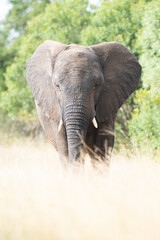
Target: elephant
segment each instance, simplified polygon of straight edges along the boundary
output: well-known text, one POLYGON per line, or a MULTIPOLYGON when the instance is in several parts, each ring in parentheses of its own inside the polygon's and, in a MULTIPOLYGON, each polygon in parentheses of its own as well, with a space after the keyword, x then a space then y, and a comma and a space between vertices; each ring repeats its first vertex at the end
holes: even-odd
POLYGON ((86 46, 75 44, 68 45, 56 41, 46 40, 36 50, 28 61, 26 66, 27 74, 27 81, 30 87, 34 97, 38 115, 40 122, 45 133, 57 150, 61 159, 66 158, 68 162, 74 163, 85 155, 83 154, 88 152, 92 155, 96 154, 102 159, 110 159, 111 154, 114 144, 114 125, 117 112, 127 98, 136 90, 141 73, 141 66, 134 55, 123 45, 117 42, 104 42, 96 45, 86 46))

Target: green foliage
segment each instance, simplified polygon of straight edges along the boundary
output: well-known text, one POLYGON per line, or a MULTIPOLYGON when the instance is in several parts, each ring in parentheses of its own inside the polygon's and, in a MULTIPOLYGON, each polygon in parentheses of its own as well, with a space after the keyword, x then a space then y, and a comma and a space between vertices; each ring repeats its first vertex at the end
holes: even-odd
POLYGON ((159 94, 151 94, 151 90, 142 89, 138 91, 135 98, 135 100, 139 106, 139 107, 134 109, 133 118, 130 122, 129 127, 130 131, 130 135, 134 144, 135 144, 139 147, 145 148, 147 146, 153 149, 157 150, 160 146, 160 111, 159 113, 160 107, 160 98, 159 94))
MULTIPOLYGON (((10 0, 12 7, 4 21, 0 23, 0 96, 2 91, 2 97, 4 95, 3 91, 7 91, 7 86, 5 74, 7 67, 12 65, 18 55, 19 47, 21 43, 22 32, 24 34, 26 29, 27 23, 28 20, 43 11, 46 4, 50 2, 49 0, 10 0)), ((3 110, 5 106, 7 106, 6 102, 0 104, 3 105, 3 110)), ((10 91, 6 94, 10 94, 10 91)), ((4 101, 6 101, 6 98, 4 98, 4 101)), ((9 112, 10 107, 7 111, 9 112)), ((14 105, 13 108, 15 108, 16 107, 14 105)), ((21 105, 17 105, 20 106, 23 104, 19 104, 21 105)), ((15 101, 12 102, 15 103, 15 101)), ((1 110, 2 112, 2 107, 1 110)))
POLYGON ((44 11, 45 6, 51 2, 51 0, 12 0, 8 1, 12 4, 12 7, 8 14, 6 18, 5 23, 10 30, 12 29, 20 34, 24 33, 27 25, 28 20, 30 20, 30 19, 44 11))
POLYGON ((94 15, 91 23, 87 29, 82 30, 82 42, 90 45, 100 43, 106 41, 117 41, 129 47, 133 52, 134 48, 137 31, 138 31, 141 25, 141 15, 143 11, 144 7, 145 0, 115 0, 113 1, 103 1, 101 5, 97 10, 94 15))
POLYGON ((133 114, 133 118, 130 122, 129 127, 132 140, 139 146, 145 146, 147 143, 153 149, 160 149, 160 2, 154 1, 147 5, 143 16, 142 23, 142 28, 139 32, 137 41, 137 45, 141 53, 140 57, 140 61, 143 67, 143 73, 142 78, 143 84, 143 88, 138 91, 136 95, 135 101, 138 105, 133 114))

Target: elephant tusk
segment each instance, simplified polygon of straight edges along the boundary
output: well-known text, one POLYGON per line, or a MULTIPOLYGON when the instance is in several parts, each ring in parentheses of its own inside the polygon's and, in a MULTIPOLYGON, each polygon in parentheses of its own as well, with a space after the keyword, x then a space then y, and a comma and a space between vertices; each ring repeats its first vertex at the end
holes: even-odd
POLYGON ((92 121, 93 124, 95 128, 98 128, 98 126, 95 116, 92 121))
POLYGON ((59 133, 63 126, 63 122, 61 118, 58 128, 58 133, 59 133))

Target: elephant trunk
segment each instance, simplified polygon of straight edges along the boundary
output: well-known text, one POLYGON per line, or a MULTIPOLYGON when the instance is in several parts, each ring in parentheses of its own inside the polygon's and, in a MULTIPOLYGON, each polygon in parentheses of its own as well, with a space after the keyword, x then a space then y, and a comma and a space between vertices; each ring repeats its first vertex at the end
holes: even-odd
POLYGON ((79 159, 83 154, 85 150, 84 147, 84 143, 86 139, 87 128, 88 126, 89 120, 87 115, 87 111, 85 107, 78 105, 70 105, 66 107, 65 115, 64 116, 66 129, 68 146, 69 161, 72 162, 75 160, 79 159))

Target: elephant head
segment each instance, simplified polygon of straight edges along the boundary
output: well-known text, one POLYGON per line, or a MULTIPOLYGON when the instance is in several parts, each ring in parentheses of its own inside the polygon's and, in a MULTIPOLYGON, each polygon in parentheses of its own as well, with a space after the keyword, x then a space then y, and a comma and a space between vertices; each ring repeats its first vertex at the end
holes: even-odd
POLYGON ((80 148, 84 148, 83 144, 86 140, 87 128, 92 121, 95 127, 109 119, 115 118, 117 112, 123 103, 136 88, 141 72, 141 67, 132 53, 124 46, 116 42, 105 43, 94 45, 89 47, 74 44, 68 45, 49 40, 48 40, 39 46, 28 62, 27 67, 27 80, 30 86, 37 104, 46 117, 58 123, 57 135, 63 125, 66 131, 69 158, 71 161, 79 156, 80 148))

